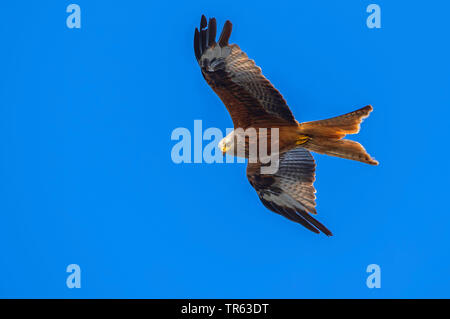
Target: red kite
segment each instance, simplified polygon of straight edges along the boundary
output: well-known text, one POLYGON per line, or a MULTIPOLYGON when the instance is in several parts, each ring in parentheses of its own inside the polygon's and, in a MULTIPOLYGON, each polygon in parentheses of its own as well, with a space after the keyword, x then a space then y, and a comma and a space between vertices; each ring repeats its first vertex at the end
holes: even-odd
MULTIPOLYGON (((232 29, 231 21, 226 21, 218 41, 216 43, 216 18, 208 19, 202 15, 199 31, 196 27, 194 38, 194 51, 203 76, 207 82, 225 105, 231 116, 235 130, 239 128, 245 129, 279 128, 279 168, 275 174, 261 174, 261 162, 249 163, 247 167, 247 178, 262 202, 268 209, 304 226, 315 233, 322 232, 328 236, 333 235, 327 228, 310 215, 316 214, 315 189, 313 185, 315 178, 315 162, 310 151, 358 161, 377 166, 378 162, 367 153, 360 143, 343 138, 348 134, 355 134, 359 132, 360 124, 364 118, 368 117, 373 108, 369 105, 355 111, 329 119, 302 123, 296 121, 284 98, 262 74, 261 69, 235 44, 228 44, 232 29)), ((218 144, 223 153, 233 153, 235 139, 232 133, 218 144)))

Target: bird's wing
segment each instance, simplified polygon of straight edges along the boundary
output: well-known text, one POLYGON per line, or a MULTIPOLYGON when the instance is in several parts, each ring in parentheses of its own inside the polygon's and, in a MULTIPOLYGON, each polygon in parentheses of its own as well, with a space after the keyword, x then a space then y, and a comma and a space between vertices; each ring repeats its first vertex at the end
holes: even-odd
POLYGON ((310 230, 317 233, 321 231, 328 236, 332 236, 332 233, 323 225, 311 216, 310 213, 316 214, 315 191, 313 184, 315 180, 315 163, 314 159, 308 150, 299 147, 282 154, 279 160, 279 166, 278 171, 274 174, 261 174, 261 163, 249 163, 247 167, 247 177, 250 183, 255 189, 262 203, 269 209, 295 222, 299 223, 310 230))
POLYGON ((262 74, 260 68, 235 44, 229 46, 228 42, 232 29, 232 24, 227 20, 217 43, 216 40, 216 22, 215 18, 210 19, 208 24, 205 16, 201 16, 200 31, 196 28, 194 39, 194 49, 196 58, 201 68, 202 73, 207 82, 221 99, 226 106, 232 118, 235 128, 246 128, 250 126, 268 127, 297 124, 291 111, 282 96, 262 74))

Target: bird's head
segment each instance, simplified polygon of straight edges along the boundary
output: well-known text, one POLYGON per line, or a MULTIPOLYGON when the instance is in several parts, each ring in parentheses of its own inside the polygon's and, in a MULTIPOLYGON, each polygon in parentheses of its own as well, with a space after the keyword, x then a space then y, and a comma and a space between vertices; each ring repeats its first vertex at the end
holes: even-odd
POLYGON ((234 143, 235 139, 234 136, 234 132, 232 132, 229 134, 219 142, 218 146, 224 156, 226 154, 233 155, 234 155, 234 143))

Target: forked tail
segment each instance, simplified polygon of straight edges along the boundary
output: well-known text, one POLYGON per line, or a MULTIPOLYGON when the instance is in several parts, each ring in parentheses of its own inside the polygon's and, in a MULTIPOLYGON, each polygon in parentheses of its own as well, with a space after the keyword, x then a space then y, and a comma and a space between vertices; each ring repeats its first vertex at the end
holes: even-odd
POLYGON ((328 119, 303 123, 299 124, 299 131, 302 137, 307 136, 307 140, 302 146, 314 152, 358 161, 373 165, 378 165, 378 162, 369 155, 361 144, 352 140, 342 139, 348 134, 355 134, 359 132, 360 128, 360 124, 364 118, 368 117, 370 113, 373 109, 371 104, 360 109, 343 115, 328 119))

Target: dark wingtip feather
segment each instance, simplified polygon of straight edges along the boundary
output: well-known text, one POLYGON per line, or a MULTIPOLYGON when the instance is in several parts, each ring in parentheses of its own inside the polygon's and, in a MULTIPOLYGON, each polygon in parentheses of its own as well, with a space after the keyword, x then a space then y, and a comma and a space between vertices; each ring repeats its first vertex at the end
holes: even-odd
POLYGON ((276 204, 272 202, 270 202, 260 197, 261 200, 264 205, 271 210, 291 220, 300 224, 309 230, 315 233, 319 234, 320 232, 316 227, 301 214, 297 214, 295 210, 287 207, 283 207, 276 204))
POLYGON ((322 224, 317 220, 310 215, 309 213, 305 212, 299 210, 298 213, 302 216, 310 223, 313 225, 323 233, 328 236, 333 236, 332 232, 329 230, 322 224))
POLYGON ((222 47, 224 47, 228 45, 228 43, 232 30, 232 23, 228 20, 227 19, 224 26, 219 39, 219 45, 222 47))
POLYGON ((194 40, 194 50, 197 61, 198 60, 200 59, 201 55, 199 43, 199 32, 197 28, 195 29, 194 40))
POLYGON ((300 224, 309 230, 317 234, 320 234, 320 231, 318 230, 302 217, 299 218, 295 221, 300 224))
POLYGON ((217 31, 216 20, 215 18, 211 18, 209 21, 208 27, 209 33, 208 44, 209 46, 213 46, 215 44, 216 32, 217 31))
POLYGON ((206 36, 206 31, 205 29, 207 25, 207 21, 205 16, 203 15, 202 15, 200 23, 199 38, 200 55, 202 55, 206 50, 207 43, 206 42, 207 34, 206 36))
POLYGON ((202 15, 200 25, 200 30, 201 30, 207 26, 207 20, 205 16, 206 15, 202 15))

